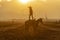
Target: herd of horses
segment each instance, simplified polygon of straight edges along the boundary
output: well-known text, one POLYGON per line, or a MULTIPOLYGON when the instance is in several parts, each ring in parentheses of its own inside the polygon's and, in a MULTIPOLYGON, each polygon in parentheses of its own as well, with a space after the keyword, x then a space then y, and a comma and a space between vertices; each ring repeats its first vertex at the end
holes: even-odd
POLYGON ((43 22, 42 18, 41 18, 37 20, 33 19, 35 20, 28 20, 25 22, 25 26, 38 26, 39 23, 43 23, 43 22))
POLYGON ((25 23, 25 28, 26 32, 30 32, 29 31, 30 26, 36 33, 36 31, 39 26, 39 24, 43 24, 43 19, 41 18, 37 20, 33 19, 35 20, 27 20, 25 23))

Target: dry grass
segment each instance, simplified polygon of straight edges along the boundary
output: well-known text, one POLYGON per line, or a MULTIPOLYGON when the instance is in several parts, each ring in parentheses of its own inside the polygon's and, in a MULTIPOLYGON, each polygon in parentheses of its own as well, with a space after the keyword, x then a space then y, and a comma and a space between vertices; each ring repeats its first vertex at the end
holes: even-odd
MULTIPOLYGON (((33 27, 29 27, 29 29, 25 29, 25 26, 23 24, 19 23, 17 24, 18 23, 12 24, 11 24, 8 26, 6 26, 5 24, 1 24, 4 25, 4 26, 0 28, 0 40, 60 40, 60 29, 59 31, 47 29, 50 28, 52 28, 53 27, 54 29, 54 27, 50 25, 40 25, 40 26, 36 28, 36 30, 33 29, 33 27), (21 26, 22 25, 24 26, 21 26), (26 30, 27 30, 27 31, 26 32, 26 30), (50 26, 51 26, 51 27, 50 27, 50 26), (48 27, 48 28, 47 28, 47 27, 48 27)), ((6 24, 8 25, 7 22, 6 24)), ((55 26, 54 23, 53 25, 55 26)), ((56 29, 57 28, 55 28, 55 29, 56 29)))

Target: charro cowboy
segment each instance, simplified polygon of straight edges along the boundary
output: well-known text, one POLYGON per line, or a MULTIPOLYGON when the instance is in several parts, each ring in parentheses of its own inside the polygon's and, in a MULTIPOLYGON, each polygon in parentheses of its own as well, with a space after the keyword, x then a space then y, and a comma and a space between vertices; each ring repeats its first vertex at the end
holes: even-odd
POLYGON ((33 21, 33 11, 31 5, 29 8, 30 15, 29 13, 29 20, 32 18, 33 21))

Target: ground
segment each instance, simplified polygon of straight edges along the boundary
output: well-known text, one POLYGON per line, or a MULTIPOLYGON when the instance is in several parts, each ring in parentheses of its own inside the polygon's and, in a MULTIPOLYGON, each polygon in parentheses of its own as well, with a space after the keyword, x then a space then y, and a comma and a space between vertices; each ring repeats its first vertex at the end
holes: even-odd
MULTIPOLYGON (((20 23, 16 24, 18 23, 11 25, 6 26, 8 25, 3 26, 5 27, 0 27, 0 40, 60 40, 60 24, 53 24, 55 23, 51 24, 53 23, 49 24, 44 24, 38 25, 40 26, 36 29, 38 30, 33 30, 33 28, 31 27, 29 28, 29 32, 25 32, 25 27, 24 23, 22 24, 20 23)), ((27 28, 27 30, 28 30, 28 29, 27 28)))

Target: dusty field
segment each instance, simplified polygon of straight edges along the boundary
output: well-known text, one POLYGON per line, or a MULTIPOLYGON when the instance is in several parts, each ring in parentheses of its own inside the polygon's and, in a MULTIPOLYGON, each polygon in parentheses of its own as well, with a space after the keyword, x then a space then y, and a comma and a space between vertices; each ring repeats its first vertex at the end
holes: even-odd
POLYGON ((4 27, 0 27, 0 40, 60 40, 60 24, 42 24, 38 26, 40 27, 37 27, 37 30, 35 30, 31 27, 30 26, 29 31, 26 32, 26 30, 29 30, 24 28, 26 27, 24 25, 20 23, 18 25, 17 23, 9 26, 4 25, 6 26, 4 27))

